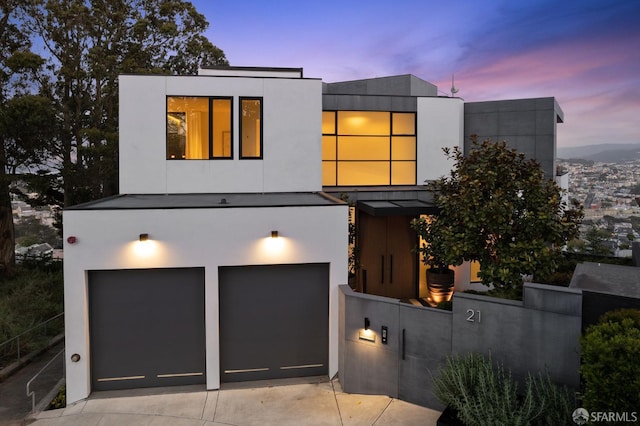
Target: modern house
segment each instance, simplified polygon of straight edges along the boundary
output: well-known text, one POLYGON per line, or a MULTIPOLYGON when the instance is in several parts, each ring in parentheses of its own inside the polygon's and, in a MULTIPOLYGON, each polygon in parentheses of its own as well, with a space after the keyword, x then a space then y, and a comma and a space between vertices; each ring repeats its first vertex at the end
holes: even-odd
MULTIPOLYGON (((69 208, 64 211, 66 352, 67 398, 70 403, 84 398, 95 390, 198 384, 217 390, 222 382, 314 375, 334 376, 338 371, 338 286, 348 282, 348 240, 350 216, 356 230, 360 266, 353 271, 352 284, 358 291, 396 298, 417 297, 425 291, 424 272, 413 249, 417 241, 408 224, 412 217, 435 212, 422 183, 447 173, 451 166, 440 148, 447 146, 464 147, 469 135, 510 140, 513 146, 540 160, 550 178, 554 175, 556 122, 562 122, 562 112, 553 98, 471 103, 458 98, 439 97, 436 86, 410 75, 326 84, 318 79, 303 77, 302 69, 230 67, 203 69, 198 76, 121 75, 120 80, 120 195, 69 208)), ((470 266, 461 266, 457 286, 470 283, 470 266)))

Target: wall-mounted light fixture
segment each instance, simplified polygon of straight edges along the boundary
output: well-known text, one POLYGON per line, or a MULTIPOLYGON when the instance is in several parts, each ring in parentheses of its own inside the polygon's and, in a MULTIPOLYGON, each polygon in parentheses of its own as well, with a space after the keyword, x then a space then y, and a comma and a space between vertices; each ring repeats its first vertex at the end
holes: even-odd
POLYGON ((70 358, 72 362, 78 362, 81 358, 80 354, 74 353, 70 358))
POLYGON ((77 237, 73 236, 69 236, 67 239, 67 243, 71 244, 75 244, 77 241, 77 237))
POLYGON ((147 233, 143 233, 139 234, 139 241, 141 242, 148 241, 149 239, 149 234, 147 233))
POLYGON ((358 333, 358 336, 359 340, 364 340, 370 342, 375 342, 376 340, 376 333, 371 330, 370 327, 370 321, 368 317, 364 317, 364 330, 360 329, 358 333))
POLYGON ((277 230, 272 230, 271 233, 271 237, 274 238, 278 238, 279 235, 277 230))

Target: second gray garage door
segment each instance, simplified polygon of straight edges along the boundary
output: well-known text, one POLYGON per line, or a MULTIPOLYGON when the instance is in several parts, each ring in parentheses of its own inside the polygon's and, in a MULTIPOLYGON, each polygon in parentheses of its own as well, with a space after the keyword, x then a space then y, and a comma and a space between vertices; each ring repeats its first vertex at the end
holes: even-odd
POLYGON ((270 265, 231 267, 223 267, 219 269, 220 342, 221 380, 225 382, 319 375, 328 375, 329 273, 329 264, 298 264, 294 265, 270 265))

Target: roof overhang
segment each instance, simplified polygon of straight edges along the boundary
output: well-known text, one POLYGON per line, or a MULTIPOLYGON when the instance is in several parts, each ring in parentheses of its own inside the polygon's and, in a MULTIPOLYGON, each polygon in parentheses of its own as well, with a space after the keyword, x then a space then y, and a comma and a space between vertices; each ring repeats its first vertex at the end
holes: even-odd
POLYGON ((358 209, 372 216, 418 216, 422 214, 433 215, 438 213, 438 209, 435 205, 416 199, 411 200, 377 201, 358 201, 357 203, 358 209))

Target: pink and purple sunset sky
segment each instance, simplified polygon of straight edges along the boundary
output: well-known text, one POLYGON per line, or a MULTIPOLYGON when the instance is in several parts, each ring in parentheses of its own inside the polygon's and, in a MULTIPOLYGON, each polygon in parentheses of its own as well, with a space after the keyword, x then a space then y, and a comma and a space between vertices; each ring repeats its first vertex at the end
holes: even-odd
POLYGON ((329 82, 403 74, 412 74, 437 85, 442 95, 450 94, 451 74, 455 73, 455 85, 464 101, 480 101, 555 96, 565 114, 565 123, 558 126, 558 147, 615 143, 640 143, 640 1, 636 0, 422 0, 326 0, 322 1, 288 0, 269 1, 259 0, 228 1, 192 0, 198 11, 205 15, 211 24, 206 36, 224 52, 232 66, 303 67, 305 77, 317 77, 329 82))

